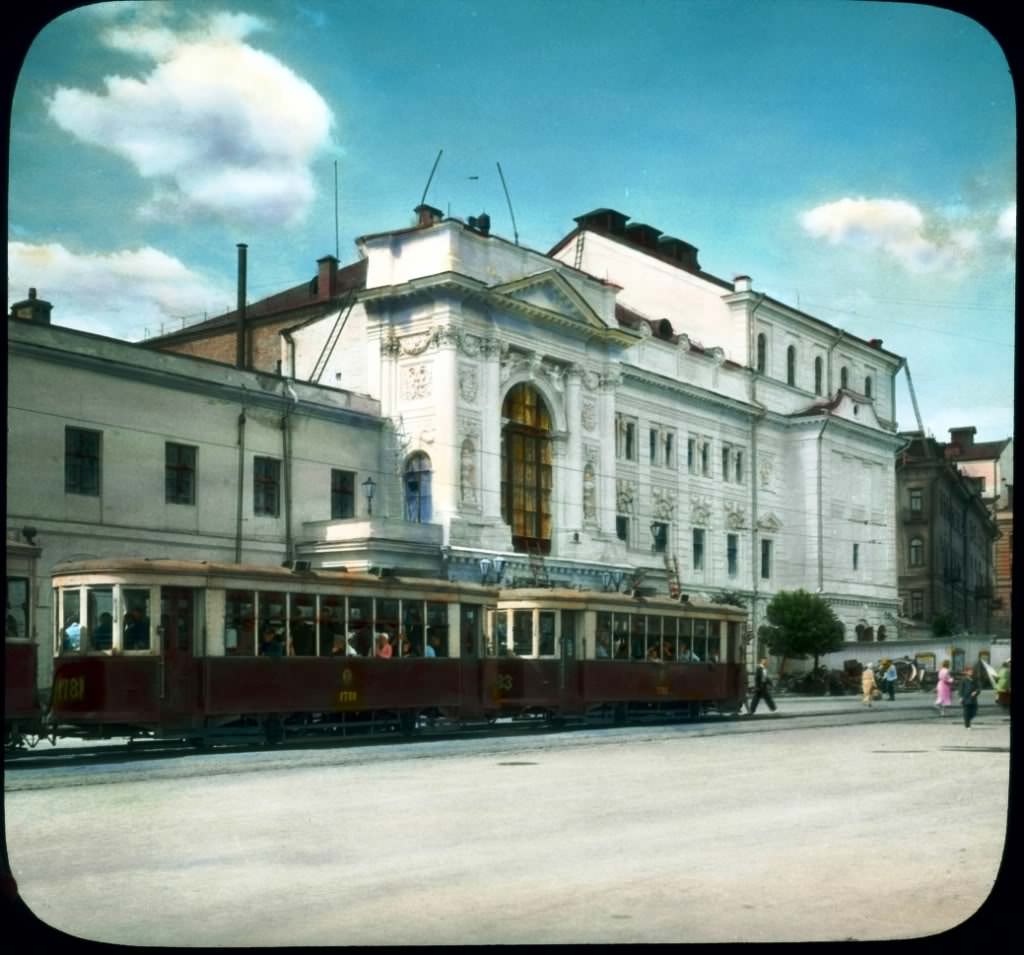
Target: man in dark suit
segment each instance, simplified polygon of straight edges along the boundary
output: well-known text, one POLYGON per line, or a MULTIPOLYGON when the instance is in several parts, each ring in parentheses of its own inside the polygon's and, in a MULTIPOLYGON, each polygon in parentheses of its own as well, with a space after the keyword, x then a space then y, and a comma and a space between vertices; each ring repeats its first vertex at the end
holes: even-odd
POLYGON ((767 668, 768 661, 766 658, 761 660, 755 671, 755 692, 749 706, 749 714, 753 715, 761 699, 765 701, 772 712, 776 712, 776 707, 770 691, 772 682, 768 675, 767 668))

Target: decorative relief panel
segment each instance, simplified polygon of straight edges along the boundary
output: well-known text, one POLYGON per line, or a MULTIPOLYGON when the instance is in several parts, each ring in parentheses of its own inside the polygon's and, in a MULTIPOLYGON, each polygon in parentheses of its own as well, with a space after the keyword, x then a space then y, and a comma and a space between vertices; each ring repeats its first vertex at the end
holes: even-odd
POLYGON ((402 378, 402 399, 407 400, 418 400, 429 396, 431 383, 431 369, 429 365, 423 364, 405 366, 402 378))
POLYGON ((746 509, 744 505, 730 501, 724 502, 725 518, 725 523, 728 529, 739 530, 745 528, 747 524, 746 509))
POLYGON ((587 432, 592 432, 596 429, 597 423, 597 411, 595 402, 591 400, 584 400, 581 405, 581 419, 583 427, 587 432))
POLYGON ((696 526, 706 526, 710 524, 712 507, 710 499, 703 497, 691 497, 691 523, 696 526))
POLYGON ((597 482, 596 477, 600 450, 594 446, 584 446, 583 488, 582 493, 583 515, 584 522, 590 525, 596 525, 598 520, 597 491, 597 482))
POLYGON ((471 404, 476 402, 479 390, 479 375, 478 370, 474 365, 459 364, 459 392, 463 400, 471 404))
POLYGON ((652 490, 652 495, 653 513, 655 518, 661 521, 671 522, 674 518, 675 504, 675 493, 671 489, 654 487, 652 490))
POLYGON ((478 455, 476 443, 472 437, 466 437, 462 443, 460 451, 460 501, 463 507, 474 509, 479 507, 477 484, 478 470, 477 459, 478 455))
POLYGON ((634 505, 635 490, 635 484, 630 481, 618 478, 616 490, 616 502, 618 513, 624 514, 628 514, 632 513, 634 505))
POLYGON ((760 529, 772 532, 776 532, 782 527, 782 523, 777 516, 769 512, 759 518, 757 524, 760 529))
POLYGON ((759 463, 760 480, 762 488, 766 488, 770 485, 774 470, 774 455, 768 454, 762 454, 759 463))

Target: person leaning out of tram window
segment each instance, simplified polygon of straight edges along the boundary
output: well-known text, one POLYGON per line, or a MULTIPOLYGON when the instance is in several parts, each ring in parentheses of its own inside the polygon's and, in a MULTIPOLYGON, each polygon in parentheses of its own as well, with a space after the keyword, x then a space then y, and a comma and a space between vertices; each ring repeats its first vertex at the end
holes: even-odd
POLYGON ((274 657, 283 657, 285 654, 285 649, 281 642, 277 639, 277 635, 272 626, 266 626, 262 633, 259 651, 260 655, 274 657))
POLYGON ((392 648, 386 633, 380 632, 376 634, 376 642, 375 655, 377 658, 388 659, 392 658, 392 648))

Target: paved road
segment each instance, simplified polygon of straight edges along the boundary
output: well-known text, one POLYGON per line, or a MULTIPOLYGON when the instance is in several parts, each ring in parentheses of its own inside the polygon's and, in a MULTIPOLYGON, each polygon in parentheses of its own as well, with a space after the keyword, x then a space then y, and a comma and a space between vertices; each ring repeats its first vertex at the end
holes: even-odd
POLYGON ((153 762, 36 770, 7 767, 5 804, 9 858, 22 896, 42 919, 74 935, 110 942, 180 946, 640 942, 860 939, 920 937, 954 926, 975 911, 991 889, 1002 851, 1007 808, 1009 723, 990 705, 969 732, 952 715, 943 719, 909 696, 864 713, 855 697, 809 701, 783 697, 778 714, 681 726, 547 734, 515 739, 444 740, 384 747, 207 754, 153 762))

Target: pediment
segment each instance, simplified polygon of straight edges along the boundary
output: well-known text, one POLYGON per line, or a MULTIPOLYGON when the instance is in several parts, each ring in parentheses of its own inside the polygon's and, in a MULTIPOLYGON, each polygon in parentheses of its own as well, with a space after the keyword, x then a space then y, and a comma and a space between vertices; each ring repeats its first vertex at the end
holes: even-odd
POLYGON ((834 417, 850 421, 874 429, 886 430, 881 423, 876 413, 872 399, 858 393, 847 390, 840 390, 836 396, 829 401, 819 401, 800 411, 794 413, 791 417, 803 417, 820 414, 824 411, 834 417))
POLYGON ((549 269, 516 280, 491 287, 491 291, 521 306, 525 306, 563 321, 575 322, 585 327, 605 330, 609 327, 580 293, 556 269, 549 269))

